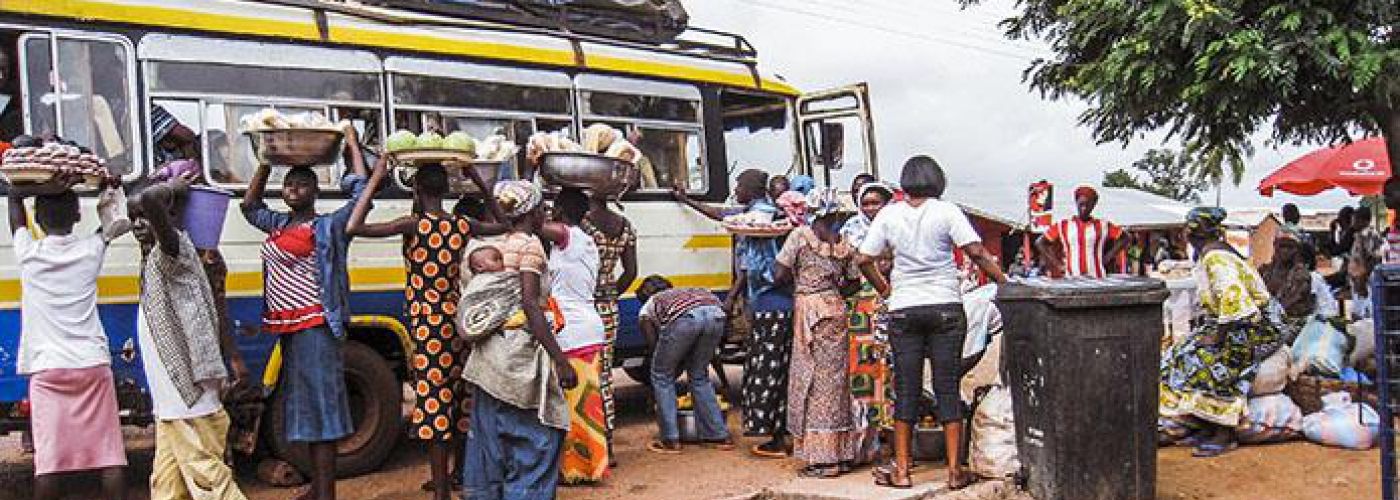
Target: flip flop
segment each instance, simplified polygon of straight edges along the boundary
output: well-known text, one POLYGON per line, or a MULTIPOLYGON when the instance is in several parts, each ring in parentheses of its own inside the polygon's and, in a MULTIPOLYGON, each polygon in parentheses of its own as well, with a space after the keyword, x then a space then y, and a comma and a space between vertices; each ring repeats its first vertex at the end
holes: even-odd
POLYGON ((776 451, 769 450, 764 448, 763 445, 756 445, 750 448, 750 451, 753 455, 764 458, 777 459, 782 459, 788 457, 782 450, 776 451))
POLYGON ((678 455, 682 453, 680 444, 668 445, 660 440, 652 440, 647 444, 646 449, 654 453, 666 455, 678 455))
POLYGON ((895 477, 896 467, 892 464, 884 464, 872 468, 872 475, 874 476, 875 484, 879 486, 897 489, 909 489, 913 487, 912 479, 906 474, 903 482, 896 482, 895 477))
POLYGON ((832 465, 809 465, 800 470, 800 475, 807 478, 830 479, 836 478, 840 476, 839 467, 832 465))
POLYGON ((727 440, 707 441, 702 441, 702 447, 724 451, 727 451, 735 449, 737 445, 732 439, 725 439, 727 440))
POLYGON ((947 485, 950 491, 956 491, 964 489, 978 482, 980 478, 968 472, 964 471, 956 477, 949 478, 947 485))
POLYGON ((1227 444, 1209 443, 1202 443, 1197 446, 1191 455, 1196 458, 1211 458, 1220 456, 1237 448, 1239 444, 1231 442, 1227 444))

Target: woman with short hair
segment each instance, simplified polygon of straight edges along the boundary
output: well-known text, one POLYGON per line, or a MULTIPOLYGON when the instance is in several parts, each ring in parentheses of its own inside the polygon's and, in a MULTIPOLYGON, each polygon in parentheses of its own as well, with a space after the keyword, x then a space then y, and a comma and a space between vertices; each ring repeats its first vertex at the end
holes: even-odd
POLYGON ((891 338, 895 362, 895 465, 876 468, 875 473, 877 484, 899 488, 913 487, 909 474, 913 428, 922 416, 919 408, 925 361, 932 361, 938 419, 944 429, 947 455, 949 489, 963 489, 976 479, 963 470, 960 444, 964 409, 959 394, 959 379, 962 343, 966 333, 966 320, 962 307, 958 268, 953 253, 960 250, 996 282, 1005 283, 1005 275, 984 247, 978 234, 958 205, 940 199, 947 184, 942 168, 929 156, 916 156, 905 163, 900 182, 908 202, 885 207, 872 223, 860 249, 861 272, 886 300, 894 328, 891 338), (877 268, 875 259, 889 251, 894 255, 892 281, 887 281, 877 268))

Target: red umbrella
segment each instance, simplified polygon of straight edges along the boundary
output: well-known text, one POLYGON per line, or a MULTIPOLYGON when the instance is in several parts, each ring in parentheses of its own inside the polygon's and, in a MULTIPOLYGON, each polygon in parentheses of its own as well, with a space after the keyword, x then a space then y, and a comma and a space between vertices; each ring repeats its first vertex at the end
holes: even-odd
POLYGON ((1378 136, 1344 145, 1315 151, 1289 163, 1262 180, 1258 188, 1262 195, 1271 196, 1276 188, 1296 195, 1313 195, 1334 187, 1344 189, 1354 196, 1379 195, 1391 173, 1391 165, 1387 155, 1385 141, 1378 136))

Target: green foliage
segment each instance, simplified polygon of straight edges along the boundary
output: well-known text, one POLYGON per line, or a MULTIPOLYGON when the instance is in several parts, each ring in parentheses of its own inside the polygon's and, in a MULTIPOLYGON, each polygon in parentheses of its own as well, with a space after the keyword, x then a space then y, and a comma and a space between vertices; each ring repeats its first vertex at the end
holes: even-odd
POLYGON ((1210 184, 1210 177, 1201 175, 1196 171, 1198 167, 1190 163, 1189 156, 1166 149, 1152 149, 1132 164, 1132 169, 1146 177, 1143 181, 1126 169, 1120 169, 1106 173, 1102 182, 1102 186, 1138 189, 1186 203, 1199 203, 1201 194, 1210 184))
MULTIPOLYGON (((1385 135, 1392 158, 1400 158, 1400 13, 1400 1, 1381 0, 1017 0, 1019 14, 1001 23, 1009 38, 1046 40, 1055 56, 1034 61, 1024 74, 1031 87, 1049 99, 1081 98, 1090 106, 1079 118, 1099 142, 1127 143, 1149 131, 1163 130, 1185 145, 1194 173, 1218 182, 1227 179, 1240 183, 1252 134, 1271 129, 1273 142, 1336 142, 1348 140, 1360 133, 1385 135)), ((980 0, 958 0, 967 6, 980 0)))

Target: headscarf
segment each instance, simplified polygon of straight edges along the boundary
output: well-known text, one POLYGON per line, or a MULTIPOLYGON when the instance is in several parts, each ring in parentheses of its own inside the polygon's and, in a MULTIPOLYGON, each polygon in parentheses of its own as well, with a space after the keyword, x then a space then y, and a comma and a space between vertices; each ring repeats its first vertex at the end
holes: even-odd
POLYGON ((888 199, 887 204, 894 201, 895 189, 882 181, 871 181, 862 186, 857 192, 854 199, 857 205, 857 210, 855 215, 847 220, 841 229, 841 234, 854 245, 859 245, 863 240, 873 220, 865 215, 861 210, 859 206, 865 195, 872 191, 878 191, 884 194, 888 199))
POLYGON ((1228 213, 1223 208, 1215 207, 1198 207, 1190 210, 1186 217, 1186 226, 1190 234, 1207 239, 1219 239, 1223 232, 1222 225, 1228 213))
POLYGON ((804 195, 810 194, 810 193, 815 187, 815 181, 811 176, 805 175, 797 175, 790 178, 790 189, 804 195))
POLYGON ((784 211, 789 221, 796 226, 805 225, 807 220, 807 197, 796 191, 787 191, 778 197, 775 202, 780 209, 784 211))
POLYGON ((841 206, 837 189, 830 187, 813 189, 807 196, 806 201, 806 205, 810 222, 840 210, 841 206))
POLYGON ((1094 201, 1098 201, 1099 195, 1096 189, 1088 185, 1080 185, 1074 189, 1074 199, 1078 199, 1081 197, 1087 197, 1094 201))
POLYGON ((175 160, 169 162, 163 167, 151 176, 152 180, 159 181, 170 181, 178 178, 188 173, 199 173, 201 170, 199 163, 194 160, 175 160))
POLYGON ((151 126, 152 142, 159 144, 164 138, 174 127, 178 121, 166 110, 161 106, 157 105, 153 105, 151 109, 151 126))
POLYGON ((542 200, 542 192, 539 186, 530 181, 522 180, 505 180, 497 183, 494 188, 494 193, 501 208, 506 216, 513 219, 525 215, 538 207, 542 200))

